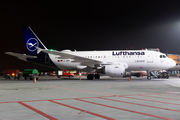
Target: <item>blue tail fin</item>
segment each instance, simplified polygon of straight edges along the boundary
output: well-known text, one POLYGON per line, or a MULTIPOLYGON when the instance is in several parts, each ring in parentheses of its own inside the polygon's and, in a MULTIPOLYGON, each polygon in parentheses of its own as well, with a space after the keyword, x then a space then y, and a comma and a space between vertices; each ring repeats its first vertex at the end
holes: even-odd
POLYGON ((25 42, 26 49, 27 51, 27 55, 36 55, 37 54, 37 50, 36 46, 43 49, 47 49, 44 45, 32 30, 30 27, 24 27, 23 30, 25 42))

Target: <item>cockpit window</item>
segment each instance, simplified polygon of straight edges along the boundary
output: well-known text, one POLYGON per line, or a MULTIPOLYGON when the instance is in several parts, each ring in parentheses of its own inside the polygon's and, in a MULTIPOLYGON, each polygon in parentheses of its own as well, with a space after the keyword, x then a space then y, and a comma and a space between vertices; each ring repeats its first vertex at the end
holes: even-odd
POLYGON ((166 55, 160 55, 160 58, 166 58, 166 55))

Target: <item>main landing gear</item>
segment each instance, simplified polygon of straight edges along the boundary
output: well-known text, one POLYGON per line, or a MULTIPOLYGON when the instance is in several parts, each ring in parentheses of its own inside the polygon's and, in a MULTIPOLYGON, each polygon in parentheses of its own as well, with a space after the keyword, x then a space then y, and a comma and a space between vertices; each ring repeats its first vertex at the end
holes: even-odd
POLYGON ((150 71, 147 71, 147 79, 150 80, 151 80, 151 75, 150 71))
POLYGON ((147 76, 147 79, 150 80, 151 80, 151 76, 147 76))
POLYGON ((87 76, 87 80, 100 79, 100 75, 98 74, 93 75, 95 74, 88 74, 87 76))

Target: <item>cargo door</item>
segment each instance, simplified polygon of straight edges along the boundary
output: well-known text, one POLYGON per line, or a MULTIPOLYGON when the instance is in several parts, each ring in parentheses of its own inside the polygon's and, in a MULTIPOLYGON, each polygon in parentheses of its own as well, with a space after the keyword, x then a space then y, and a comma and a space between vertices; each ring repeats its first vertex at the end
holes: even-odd
POLYGON ((151 52, 147 52, 147 63, 153 63, 153 53, 151 52))

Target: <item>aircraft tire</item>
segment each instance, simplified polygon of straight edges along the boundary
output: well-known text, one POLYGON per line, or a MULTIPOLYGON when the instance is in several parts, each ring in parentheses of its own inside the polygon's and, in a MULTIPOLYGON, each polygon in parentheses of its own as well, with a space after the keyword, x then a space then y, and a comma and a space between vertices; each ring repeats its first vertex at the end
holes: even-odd
POLYGON ((100 75, 99 74, 95 74, 94 77, 96 79, 100 79, 100 75))
POLYGON ((87 76, 87 80, 93 80, 94 75, 92 74, 88 74, 87 76))
POLYGON ((147 76, 147 79, 150 80, 151 80, 151 76, 147 76))
POLYGON ((137 74, 136 77, 140 77, 140 74, 137 74))

